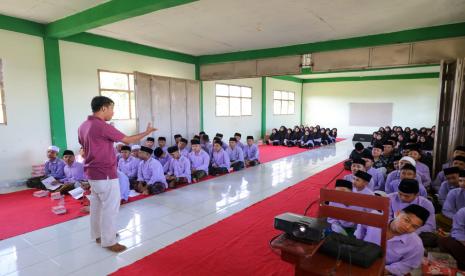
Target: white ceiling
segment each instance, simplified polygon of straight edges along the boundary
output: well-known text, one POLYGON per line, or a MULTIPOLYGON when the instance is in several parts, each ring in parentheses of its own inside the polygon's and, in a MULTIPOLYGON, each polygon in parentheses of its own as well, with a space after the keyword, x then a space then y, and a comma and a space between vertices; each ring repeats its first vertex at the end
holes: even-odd
POLYGON ((438 73, 440 70, 440 66, 423 66, 421 67, 399 68, 390 69, 374 70, 347 72, 343 72, 337 73, 339 72, 321 73, 317 73, 298 75, 293 76, 302 79, 319 79, 324 78, 347 77, 363 77, 368 76, 391 75, 404 74, 427 73, 438 73))
POLYGON ((0 0, 0 14, 2 14, 29 20, 41 23, 49 23, 95 6, 110 1, 108 0, 0 0))
POLYGON ((386 1, 376 0, 215 0, 203 0, 129 19, 91 30, 93 33, 161 48, 197 55, 222 53, 254 49, 258 49, 368 35, 465 21, 465 0, 392 0, 386 1))

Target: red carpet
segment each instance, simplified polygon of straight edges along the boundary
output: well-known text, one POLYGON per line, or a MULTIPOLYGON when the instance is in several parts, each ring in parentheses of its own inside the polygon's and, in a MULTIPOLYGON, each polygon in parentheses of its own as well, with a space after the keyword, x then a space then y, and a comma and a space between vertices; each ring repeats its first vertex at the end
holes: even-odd
MULTIPOLYGON (((0 194, 0 200, 1 204, 0 213, 0 221, 7 221, 10 223, 3 223, 0 227, 0 240, 8 238, 60 223, 79 217, 87 215, 86 213, 81 213, 80 210, 82 206, 80 201, 76 200, 69 196, 65 196, 65 202, 68 213, 61 215, 56 215, 51 212, 52 206, 57 205, 57 201, 52 201, 49 197, 41 198, 32 197, 34 190, 25 190, 6 194, 0 194)), ((291 148, 280 146, 270 146, 264 145, 260 147, 260 161, 263 163, 272 161, 280 158, 306 151, 308 150, 295 147, 291 148)), ((141 195, 129 199, 130 202, 136 201, 148 197, 141 195)), ((209 176, 202 181, 214 178, 215 177, 209 176)))
MULTIPOLYGON (((196 233, 113 273, 114 276, 131 275, 264 275, 293 275, 293 266, 282 261, 279 256, 272 252, 269 246, 269 240, 280 232, 273 229, 273 220, 275 216, 285 212, 303 213, 308 204, 318 198, 320 188, 337 175, 341 178, 350 172, 342 170, 344 166, 340 163, 305 180, 283 191, 196 233)), ((310 216, 316 214, 317 206, 316 203, 309 212, 310 216)), ((330 184, 331 188, 334 184, 335 180, 330 184)))

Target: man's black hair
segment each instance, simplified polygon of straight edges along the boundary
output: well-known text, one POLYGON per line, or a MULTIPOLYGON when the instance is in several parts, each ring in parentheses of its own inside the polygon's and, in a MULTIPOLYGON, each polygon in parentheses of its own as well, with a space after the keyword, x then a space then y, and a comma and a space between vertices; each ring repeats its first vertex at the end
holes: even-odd
POLYGON ((113 104, 114 104, 113 100, 107 97, 103 96, 97 96, 92 99, 91 104, 92 112, 95 113, 101 110, 103 106, 107 107, 113 104))

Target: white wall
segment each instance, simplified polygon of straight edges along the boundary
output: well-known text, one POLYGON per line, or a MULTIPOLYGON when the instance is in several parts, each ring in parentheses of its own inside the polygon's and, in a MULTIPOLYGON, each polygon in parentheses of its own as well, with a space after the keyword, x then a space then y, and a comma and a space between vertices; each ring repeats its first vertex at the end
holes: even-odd
POLYGON ((229 137, 233 136, 234 132, 241 132, 244 141, 246 135, 252 135, 257 138, 260 136, 261 126, 261 103, 262 99, 261 94, 261 78, 250 78, 246 79, 209 81, 203 81, 203 94, 204 130, 211 138, 218 132, 224 135, 224 141, 228 141, 229 137), (215 83, 230 84, 248 86, 252 88, 252 116, 230 117, 216 117, 215 83))
MULTIPOLYGON (((79 146, 77 139, 77 130, 79 126, 91 112, 90 105, 91 99, 99 93, 97 69, 113 71, 128 72, 137 71, 155 75, 159 75, 187 79, 195 79, 195 66, 191 64, 149 57, 75 43, 60 41, 60 51, 65 112, 65 118, 68 148, 76 150, 79 146)), ((130 135, 136 133, 136 124, 135 120, 115 120, 115 126, 126 134, 130 135)))
POLYGON ((42 163, 46 158, 46 149, 50 144, 51 139, 45 70, 43 42, 41 38, 8 31, 0 30, 0 58, 3 64, 3 76, 7 121, 7 125, 0 125, 0 184, 12 182, 19 179, 24 179, 30 175, 32 164, 42 163))
POLYGON ((276 79, 268 77, 267 80, 266 91, 267 89, 267 98, 266 105, 267 103, 266 117, 267 133, 271 133, 272 128, 278 128, 282 125, 289 127, 293 127, 296 125, 300 125, 301 103, 301 94, 302 84, 290 81, 276 79), (276 90, 280 90, 287 91, 295 93, 295 113, 287 115, 274 115, 273 92, 276 90))
POLYGON ((349 137, 356 133, 371 133, 379 128, 378 127, 368 126, 349 126, 349 103, 377 102, 388 103, 393 103, 393 125, 416 127, 431 126, 436 124, 436 115, 438 111, 439 91, 439 79, 412 79, 410 80, 390 80, 339 82, 305 83, 303 99, 304 103, 304 123, 311 125, 319 124, 325 127, 338 127, 338 132, 341 137, 349 137))

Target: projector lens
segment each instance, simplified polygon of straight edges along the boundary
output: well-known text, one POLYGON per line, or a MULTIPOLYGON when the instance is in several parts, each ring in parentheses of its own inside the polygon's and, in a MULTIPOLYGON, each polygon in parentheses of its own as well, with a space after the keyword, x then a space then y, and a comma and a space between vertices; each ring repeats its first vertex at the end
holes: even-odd
POLYGON ((306 227, 304 226, 300 226, 299 229, 300 232, 305 232, 306 231, 306 227))

